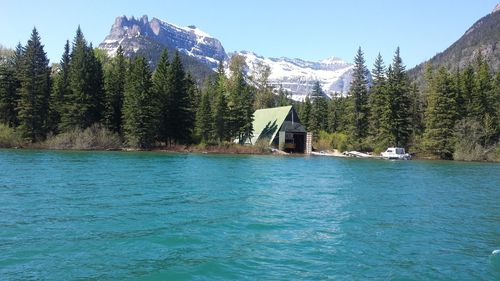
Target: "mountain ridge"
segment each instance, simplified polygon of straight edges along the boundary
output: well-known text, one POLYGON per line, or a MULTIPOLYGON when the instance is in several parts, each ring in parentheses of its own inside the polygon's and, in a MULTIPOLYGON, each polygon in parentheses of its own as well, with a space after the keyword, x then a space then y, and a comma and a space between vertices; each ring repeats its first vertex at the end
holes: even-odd
POLYGON ((408 71, 409 75, 420 84, 422 83, 425 64, 430 63, 433 65, 441 65, 451 70, 459 68, 463 68, 474 61, 480 51, 486 61, 488 61, 490 66, 494 72, 500 71, 500 3, 495 6, 492 12, 479 19, 469 28, 465 31, 463 35, 447 48, 443 51, 435 55, 429 59, 419 64, 408 71))
MULTIPOLYGON (((132 57, 138 55, 142 55, 148 58, 150 63, 154 68, 159 58, 162 50, 166 47, 169 51, 178 50, 183 56, 183 60, 188 61, 188 69, 197 73, 193 74, 200 80, 212 70, 216 69, 219 61, 228 61, 229 57, 220 41, 195 26, 182 27, 153 17, 150 21, 145 14, 140 18, 121 16, 117 17, 111 28, 110 32, 98 47, 103 50, 110 56, 114 56, 120 44, 126 56, 132 57), (203 74, 198 73, 201 69, 203 74)), ((246 51, 229 53, 243 55, 249 67, 247 75, 252 75, 255 70, 254 64, 258 61, 268 64, 272 70, 270 84, 277 86, 281 86, 290 91, 293 99, 302 100, 311 92, 313 83, 319 81, 328 96, 332 96, 334 92, 347 93, 350 83, 350 71, 353 65, 335 57, 327 58, 317 62, 309 61, 296 58, 292 59, 284 57, 278 58, 268 58, 246 51)))
POLYGON ((145 14, 139 20, 132 17, 130 19, 125 16, 121 16, 116 18, 109 33, 98 47, 107 51, 109 55, 113 56, 120 43, 126 51, 132 51, 137 52, 142 46, 134 43, 134 39, 142 36, 150 40, 170 49, 177 49, 186 54, 197 58, 215 68, 219 60, 227 60, 227 55, 220 41, 206 33, 193 26, 185 27, 181 27, 153 17, 150 22, 145 14))

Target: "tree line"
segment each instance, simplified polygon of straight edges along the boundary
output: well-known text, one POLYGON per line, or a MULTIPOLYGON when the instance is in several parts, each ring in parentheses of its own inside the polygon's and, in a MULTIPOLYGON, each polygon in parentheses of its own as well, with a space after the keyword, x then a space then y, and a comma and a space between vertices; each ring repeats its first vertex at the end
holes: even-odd
POLYGON ((380 53, 376 59, 371 74, 367 69, 363 53, 360 47, 355 57, 350 91, 347 95, 335 94, 331 99, 323 92, 319 82, 315 83, 311 93, 301 102, 292 102, 286 90, 269 86, 270 68, 263 64, 256 65, 253 76, 247 77, 245 58, 234 54, 227 66, 227 72, 222 61, 215 74, 207 77, 201 86, 185 70, 179 54, 175 52, 171 58, 165 49, 154 71, 150 70, 150 64, 145 57, 126 58, 121 47, 117 49, 115 57, 110 58, 87 42, 79 26, 72 43, 66 42, 60 63, 50 66, 39 35, 35 27, 25 46, 19 44, 12 53, 1 49, 0 60, 0 121, 19 132, 27 142, 40 142, 51 136, 77 129, 86 129, 97 123, 120 136, 128 146, 146 149, 161 145, 202 143, 211 144, 248 140, 252 133, 253 112, 257 109, 293 104, 297 108, 302 122, 318 141, 326 134, 343 140, 343 146, 337 148, 379 152, 390 146, 402 146, 414 151, 429 153, 444 159, 459 158, 472 153, 478 154, 474 159, 483 158, 486 152, 497 149, 500 132, 500 73, 493 73, 479 51, 475 62, 462 69, 450 71, 443 67, 426 66, 424 86, 419 88, 408 76, 398 47, 390 65, 386 67, 380 53))
POLYGON ((109 58, 86 41, 79 26, 73 42, 67 41, 59 64, 51 68, 36 27, 24 47, 20 43, 12 54, 2 54, 0 64, 0 122, 21 132, 24 139, 29 142, 41 142, 49 136, 69 131, 76 128, 83 129, 99 123, 109 130, 122 136, 128 146, 147 149, 159 145, 167 145, 201 142, 218 142, 231 141, 236 137, 242 141, 253 133, 252 125, 255 97, 260 91, 247 83, 244 74, 244 58, 236 56, 229 62, 230 78, 226 78, 223 63, 219 63, 219 69, 215 77, 207 77, 203 91, 199 89, 191 75, 186 73, 178 51, 170 59, 166 49, 162 54, 156 69, 152 71, 146 58, 139 56, 132 59, 126 58, 120 45, 113 58, 109 58))
POLYGON ((450 71, 443 66, 435 67, 430 64, 426 65, 425 84, 421 89, 409 79, 398 48, 390 65, 386 67, 380 53, 376 59, 370 76, 366 66, 363 51, 359 48, 354 60, 353 78, 348 96, 336 95, 329 101, 322 92, 320 85, 316 83, 312 92, 299 107, 299 114, 303 123, 318 136, 325 132, 340 135, 346 140, 345 149, 353 149, 365 151, 381 151, 390 146, 398 146, 436 156, 443 159, 459 158, 460 159, 483 160, 488 153, 498 149, 500 133, 500 73, 493 73, 479 51, 474 62, 461 69, 450 71))

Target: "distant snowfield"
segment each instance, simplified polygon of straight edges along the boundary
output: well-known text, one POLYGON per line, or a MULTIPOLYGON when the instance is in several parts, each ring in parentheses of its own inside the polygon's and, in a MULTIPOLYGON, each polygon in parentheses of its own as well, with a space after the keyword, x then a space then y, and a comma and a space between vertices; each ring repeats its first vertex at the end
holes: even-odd
POLYGON ((313 85, 318 80, 324 92, 330 97, 336 94, 345 96, 350 86, 353 65, 345 62, 338 58, 333 57, 317 62, 304 61, 300 59, 278 58, 266 58, 251 52, 243 51, 235 53, 245 57, 248 68, 248 75, 253 75, 258 67, 261 63, 269 66, 271 71, 269 79, 270 84, 277 87, 281 86, 290 93, 292 99, 300 101, 304 100, 307 95, 311 93, 313 85))

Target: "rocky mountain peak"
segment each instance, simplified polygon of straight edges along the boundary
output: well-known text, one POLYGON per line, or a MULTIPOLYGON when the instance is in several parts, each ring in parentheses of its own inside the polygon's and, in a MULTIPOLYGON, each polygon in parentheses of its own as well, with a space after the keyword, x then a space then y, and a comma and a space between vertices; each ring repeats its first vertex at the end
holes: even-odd
POLYGON ((500 11, 500 3, 498 3, 495 7, 492 12, 492 14, 496 12, 500 11))
POLYGON ((100 49, 106 50, 110 57, 114 55, 120 44, 127 54, 134 54, 152 46, 157 46, 173 50, 176 49, 185 54, 190 56, 195 57, 211 67, 216 68, 218 61, 227 59, 227 55, 220 41, 197 28, 193 25, 188 27, 183 27, 165 22, 156 18, 149 21, 148 16, 144 15, 139 20, 133 17, 129 18, 122 16, 116 18, 109 34, 99 46, 100 49))

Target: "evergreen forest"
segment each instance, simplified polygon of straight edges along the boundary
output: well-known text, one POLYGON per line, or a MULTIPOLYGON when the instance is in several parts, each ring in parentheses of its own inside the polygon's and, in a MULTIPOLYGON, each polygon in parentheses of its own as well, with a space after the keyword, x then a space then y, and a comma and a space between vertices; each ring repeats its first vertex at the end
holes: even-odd
POLYGON ((150 68, 151 63, 141 56, 127 58, 120 46, 114 57, 109 57, 86 40, 79 26, 73 40, 66 42, 60 62, 50 65, 38 32, 35 27, 28 41, 12 50, 0 48, 0 146, 27 146, 45 143, 57 143, 56 148, 107 148, 101 143, 112 142, 115 146, 145 149, 183 145, 218 145, 246 139, 252 135, 253 112, 257 109, 289 105, 294 105, 308 131, 314 132, 314 149, 360 150, 377 153, 391 146, 405 147, 408 151, 435 158, 446 159, 500 161, 500 73, 494 73, 479 51, 472 63, 461 69, 449 70, 441 66, 426 64, 424 72, 424 82, 418 85, 410 79, 398 47, 390 64, 386 65, 380 54, 369 72, 361 47, 357 50, 354 60, 353 79, 349 93, 335 93, 331 99, 322 90, 318 81, 303 102, 292 101, 285 89, 269 85, 270 68, 260 64, 254 76, 246 77, 244 58, 235 54, 226 65, 220 61, 217 71, 201 80, 195 78, 185 69, 180 53, 163 51, 155 69, 150 68), (87 144, 79 146, 74 144, 83 142, 87 144))

